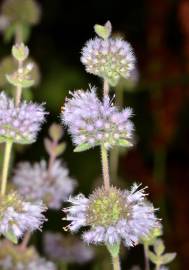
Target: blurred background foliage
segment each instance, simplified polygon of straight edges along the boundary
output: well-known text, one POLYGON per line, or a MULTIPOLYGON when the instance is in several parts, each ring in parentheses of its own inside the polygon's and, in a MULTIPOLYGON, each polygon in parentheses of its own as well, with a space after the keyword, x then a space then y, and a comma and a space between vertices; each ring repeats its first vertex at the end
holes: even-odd
MULTIPOLYGON (((37 63, 33 76, 37 79, 37 85, 29 92, 24 92, 24 96, 42 102, 46 102, 47 109, 50 113, 38 140, 34 145, 18 148, 15 162, 22 160, 39 160, 46 156, 43 144, 43 139, 51 122, 60 122, 59 116, 61 107, 69 90, 87 88, 89 84, 97 86, 100 93, 102 85, 100 81, 92 75, 86 74, 84 68, 80 62, 80 51, 85 42, 94 36, 93 25, 97 23, 104 24, 108 19, 112 22, 113 30, 122 34, 133 46, 138 60, 139 82, 137 86, 130 88, 130 84, 122 86, 124 97, 123 104, 133 107, 135 113, 134 118, 136 129, 136 146, 127 153, 122 153, 118 170, 120 185, 126 186, 135 181, 140 181, 149 187, 150 196, 156 207, 160 207, 159 216, 163 217, 164 235, 167 249, 176 251, 178 255, 172 269, 189 269, 189 202, 188 197, 189 179, 189 170, 188 163, 189 157, 188 130, 189 76, 189 1, 185 0, 178 1, 174 0, 108 1, 80 1, 44 0, 39 2, 41 9, 21 18, 15 16, 11 25, 16 25, 18 18, 22 20, 24 37, 27 42, 30 49, 32 59, 37 63), (39 19, 41 13, 41 22, 35 26, 39 19), (34 26, 30 32, 29 24, 34 26)), ((100 166, 99 149, 92 150, 80 153, 73 153, 73 147, 69 138, 66 133, 64 138, 67 143, 67 147, 63 157, 70 170, 70 174, 78 179, 79 185, 78 189, 87 195, 96 184, 100 175, 100 166)), ((9 56, 12 44, 11 37, 13 29, 9 29, 8 33, 2 35, 0 46, 0 83, 1 89, 8 89, 3 74, 11 71, 12 65, 9 56)), ((49 223, 45 224, 45 229, 60 231, 63 225, 61 220, 62 212, 48 212, 49 223)), ((128 257, 127 268, 138 259, 142 264, 142 259, 139 255, 142 250, 139 246, 127 252, 128 257)), ((110 269, 110 265, 99 268, 92 263, 81 269, 110 269)), ((101 261, 107 259, 99 247, 97 254, 101 261)), ((24 4, 15 9, 22 9, 24 4)), ((30 13, 33 7, 26 10, 30 13)), ((40 240, 41 235, 37 234, 40 240)))

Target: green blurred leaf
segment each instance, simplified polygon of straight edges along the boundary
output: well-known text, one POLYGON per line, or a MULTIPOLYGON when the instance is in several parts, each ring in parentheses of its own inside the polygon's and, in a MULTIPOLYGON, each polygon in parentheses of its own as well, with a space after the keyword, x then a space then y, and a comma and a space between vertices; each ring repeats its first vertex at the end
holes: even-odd
POLYGON ((154 249, 155 253, 159 256, 162 255, 165 250, 165 246, 162 240, 161 239, 157 239, 154 244, 154 249))
POLYGON ((118 145, 124 147, 131 147, 132 146, 132 142, 131 144, 128 140, 121 139, 118 141, 118 145))
POLYGON ((171 262, 175 259, 176 255, 176 253, 167 253, 161 257, 161 264, 167 264, 171 262))
POLYGON ((92 147, 90 144, 84 143, 85 144, 81 144, 77 146, 74 150, 74 152, 80 152, 88 150, 92 147))
POLYGON ((18 243, 18 239, 17 238, 13 233, 14 232, 9 231, 6 233, 4 233, 4 236, 13 243, 16 244, 18 243))

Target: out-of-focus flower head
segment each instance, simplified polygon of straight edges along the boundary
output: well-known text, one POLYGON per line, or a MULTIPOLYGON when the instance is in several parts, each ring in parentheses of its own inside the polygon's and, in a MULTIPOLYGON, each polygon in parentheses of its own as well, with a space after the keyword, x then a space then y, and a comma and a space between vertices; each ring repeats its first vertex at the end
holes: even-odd
POLYGON ((56 268, 55 264, 49 261, 47 261, 43 258, 39 257, 34 248, 32 247, 22 249, 20 245, 16 246, 7 241, 1 241, 0 244, 0 268, 3 270, 52 270, 56 270, 56 268))
POLYGON ((32 102, 28 103, 24 101, 17 107, 15 105, 12 99, 10 99, 4 92, 0 92, 0 140, 1 142, 5 141, 10 140, 16 143, 24 144, 28 144, 34 142, 35 142, 37 134, 41 126, 44 121, 45 114, 44 106, 40 104, 40 105, 33 103, 32 102))
POLYGON ((100 36, 95 38, 88 41, 82 50, 81 62, 85 65, 86 71, 93 74, 103 78, 108 81, 110 85, 115 86, 118 82, 120 78, 125 78, 125 79, 129 78, 131 72, 134 68, 135 64, 135 58, 132 47, 128 42, 123 40, 120 38, 116 38, 110 37, 111 33, 111 23, 107 22, 104 26, 99 25, 95 25, 95 32, 100 36))
POLYGON ((71 223, 64 229, 68 229, 73 232, 74 232, 84 226, 89 226, 90 230, 83 232, 83 238, 86 243, 103 244, 111 246, 118 244, 123 240, 125 246, 133 246, 139 243, 139 239, 149 234, 152 229, 156 227, 158 222, 154 212, 155 212, 154 207, 146 199, 146 194, 144 193, 144 189, 139 189, 139 185, 134 184, 131 189, 122 191, 112 186, 109 191, 105 190, 104 187, 100 188, 93 192, 88 199, 83 195, 81 194, 75 197, 70 197, 69 201, 72 205, 64 210, 67 215, 65 219, 71 223))
POLYGON ((68 236, 66 237, 59 233, 53 233, 47 232, 46 234, 45 232, 44 243, 44 247, 46 255, 52 260, 58 261, 60 262, 62 261, 66 263, 76 263, 81 264, 86 263, 93 259, 94 257, 94 253, 93 249, 74 236, 68 236))
POLYGON ((133 124, 130 119, 132 115, 132 111, 130 108, 126 108, 121 111, 117 110, 119 109, 113 105, 112 102, 107 95, 102 102, 97 98, 96 92, 94 88, 89 91, 85 91, 79 90, 72 93, 72 97, 66 100, 64 108, 61 116, 64 124, 68 126, 70 134, 72 135, 73 142, 78 146, 75 151, 80 151, 85 150, 98 145, 104 145, 108 149, 115 145, 122 146, 132 146, 131 142, 133 133, 133 124))
POLYGON ((51 208, 58 209, 61 207, 63 201, 65 201, 72 192, 76 184, 76 181, 70 177, 69 177, 67 168, 61 164, 60 160, 56 160, 52 165, 49 172, 47 164, 44 160, 40 162, 33 165, 27 162, 23 162, 19 164, 17 168, 13 177, 13 182, 16 186, 19 191, 19 193, 28 199, 34 201, 42 199, 47 206, 51 208))
POLYGON ((38 23, 40 18, 41 12, 39 5, 38 5, 37 1, 33 0, 4 0, 3 4, 2 5, 2 15, 4 15, 11 23, 15 23, 24 24, 34 25, 38 23))
MULTIPOLYGON (((7 87, 8 82, 6 77, 5 74, 13 74, 17 67, 17 63, 16 62, 11 56, 7 56, 2 59, 0 63, 0 87, 4 87, 5 86, 7 87)), ((35 86, 39 84, 40 80, 40 73, 39 68, 37 64, 33 59, 29 58, 25 61, 25 64, 26 68, 29 64, 32 65, 32 69, 30 72, 30 79, 31 79, 33 83, 32 86, 35 86)))
POLYGON ((26 231, 33 231, 41 228, 42 225, 45 220, 43 213, 46 209, 46 208, 41 201, 33 203, 27 201, 23 201, 21 197, 15 192, 11 192, 6 195, 0 196, 0 233, 6 237, 14 242, 17 242, 17 239, 21 238, 26 231))

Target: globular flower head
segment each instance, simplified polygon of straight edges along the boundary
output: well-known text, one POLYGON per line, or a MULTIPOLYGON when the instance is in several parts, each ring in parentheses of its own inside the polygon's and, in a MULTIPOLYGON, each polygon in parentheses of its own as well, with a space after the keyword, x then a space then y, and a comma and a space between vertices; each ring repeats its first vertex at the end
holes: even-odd
POLYGON ((146 201, 145 196, 144 189, 140 190, 138 189, 138 185, 134 184, 130 191, 126 190, 122 191, 112 186, 108 191, 103 188, 97 189, 88 199, 81 194, 75 197, 68 199, 72 206, 63 210, 67 213, 66 221, 67 220, 71 222, 66 228, 74 232, 83 226, 90 226, 89 230, 83 233, 83 240, 88 243, 112 245, 118 244, 122 239, 126 246, 132 246, 138 244, 141 237, 147 235, 151 229, 157 227, 157 218, 155 217, 153 205, 146 201))
POLYGON ((72 135, 73 141, 76 145, 80 146, 81 145, 86 147, 84 148, 89 148, 98 145, 104 145, 107 149, 115 145, 126 146, 132 146, 131 142, 133 131, 133 124, 129 119, 132 114, 132 110, 130 108, 126 108, 120 112, 112 103, 109 97, 107 95, 102 102, 97 98, 94 87, 90 91, 85 92, 81 90, 76 91, 72 94, 72 98, 67 99, 62 114, 62 121, 68 126, 70 134, 72 135))
POLYGON ((108 29, 105 25, 104 29, 107 35, 102 35, 106 38, 100 38, 103 36, 93 38, 87 42, 82 50, 81 62, 85 65, 86 71, 93 74, 103 78, 108 81, 110 85, 115 86, 118 82, 121 77, 127 79, 130 75, 131 71, 134 69, 135 63, 135 57, 133 53, 133 50, 131 46, 128 42, 123 40, 120 38, 113 38, 109 37, 111 30, 111 28, 108 29))
POLYGON ((67 199, 70 194, 72 193, 74 188, 77 182, 70 177, 69 177, 67 168, 61 164, 60 160, 56 160, 51 167, 49 172, 47 164, 44 160, 40 162, 33 165, 27 162, 23 162, 19 164, 17 168, 13 177, 13 182, 18 190, 20 194, 33 201, 40 200, 42 199, 45 204, 50 208, 59 209, 61 206, 63 201, 67 199))
POLYGON ((72 235, 73 236, 68 236, 66 237, 59 233, 52 233, 48 232, 45 234, 44 241, 44 247, 46 255, 52 260, 59 261, 59 262, 63 261, 65 263, 77 263, 81 264, 86 263, 93 259, 94 257, 94 252, 92 248, 88 246, 79 239, 72 235))
POLYGON ((32 247, 21 249, 19 245, 14 245, 11 243, 7 241, 1 241, 0 244, 0 265, 1 269, 6 270, 37 270, 35 269, 44 270, 57 270, 53 262, 47 261, 43 258, 39 257, 39 256, 34 248, 32 247))
POLYGON ((46 209, 46 207, 40 202, 32 203, 25 201, 24 202, 16 192, 10 192, 8 195, 0 196, 0 234, 2 234, 8 237, 12 235, 16 238, 15 240, 23 236, 24 233, 28 231, 33 231, 41 228, 41 226, 45 220, 45 218, 43 214, 42 214, 46 209))
POLYGON ((8 97, 3 91, 0 95, 0 141, 5 141, 9 140, 16 143, 27 144, 34 142, 36 139, 37 133, 39 130, 41 125, 44 121, 45 113, 43 105, 39 105, 31 102, 29 103, 23 101, 17 108, 14 104, 13 100, 8 97))

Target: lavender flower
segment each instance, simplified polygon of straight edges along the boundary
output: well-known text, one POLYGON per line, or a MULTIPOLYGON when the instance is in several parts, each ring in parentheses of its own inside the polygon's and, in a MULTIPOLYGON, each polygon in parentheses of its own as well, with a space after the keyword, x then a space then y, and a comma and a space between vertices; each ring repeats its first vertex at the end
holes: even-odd
POLYGON ((76 184, 76 181, 69 177, 67 168, 61 164, 60 160, 56 160, 51 167, 50 171, 48 170, 46 162, 43 159, 40 163, 36 163, 32 166, 30 163, 26 162, 20 163, 17 168, 13 177, 13 181, 19 191, 20 194, 27 197, 30 200, 34 201, 42 199, 46 205, 51 208, 58 209, 60 208, 63 201, 67 199, 70 194, 72 193, 74 188, 76 184))
POLYGON ((17 193, 11 191, 8 195, 0 196, 0 234, 7 236, 11 234, 12 236, 12 234, 17 238, 21 238, 26 231, 33 231, 41 228, 41 226, 45 220, 45 218, 43 214, 42 214, 46 209, 44 205, 40 202, 34 203, 27 202, 22 200, 17 193))
POLYGON ((28 247, 23 249, 20 245, 13 245, 11 242, 4 240, 0 242, 0 269, 5 270, 55 270, 56 268, 53 262, 48 261, 43 258, 39 257, 34 247, 28 247))
POLYGON ((131 142, 133 131, 133 123, 128 119, 132 116, 132 111, 130 108, 126 108, 120 112, 112 103, 109 97, 107 95, 102 102, 97 98, 96 93, 94 87, 90 91, 85 92, 81 90, 76 91, 72 93, 72 98, 66 100, 65 106, 61 116, 62 116, 62 121, 69 127, 69 131, 73 138, 73 142, 77 145, 85 144, 89 148, 98 145, 104 145, 107 149, 115 145, 126 146, 132 146, 131 142))
POLYGON ((19 107, 15 107, 13 100, 9 98, 3 91, 0 95, 0 142, 10 140, 16 143, 26 144, 34 142, 36 140, 37 132, 39 131, 40 127, 44 120, 45 113, 43 105, 39 105, 34 103, 30 103, 22 102, 19 107))
POLYGON ((2 260, 0 258, 0 266, 2 270, 35 270, 33 269, 42 270, 55 270, 57 269, 54 263, 49 261, 47 261, 43 258, 39 258, 33 261, 28 262, 26 263, 22 262, 18 262, 15 264, 12 259, 11 256, 8 256, 2 260))
POLYGON ((44 246, 45 252, 47 255, 52 260, 59 261, 63 261, 66 263, 76 263, 81 264, 89 262, 94 257, 94 253, 92 248, 88 246, 87 246, 80 240, 73 236, 65 237, 62 234, 58 233, 51 233, 49 232, 45 234, 44 242, 44 246))
POLYGON ((125 190, 121 191, 112 186, 108 192, 103 187, 95 191, 88 199, 83 195, 81 194, 75 197, 70 197, 69 201, 73 205, 63 210, 67 213, 66 220, 71 222, 66 228, 73 232, 75 232, 83 226, 90 226, 89 230, 83 233, 83 238, 85 242, 90 243, 99 244, 104 243, 110 245, 118 244, 123 239, 125 246, 133 246, 137 244, 142 236, 148 235, 149 231, 156 227, 158 222, 155 216, 153 206, 145 200, 146 195, 144 189, 138 190, 139 186, 135 184, 131 187, 131 191, 125 190))
POLYGON ((135 59, 131 45, 127 42, 119 38, 112 39, 114 38, 102 39, 97 37, 88 41, 82 50, 81 62, 85 65, 86 71, 93 74, 101 77, 107 80, 111 86, 115 86, 118 82, 121 77, 126 78, 126 79, 130 76, 130 72, 134 69, 135 59))

